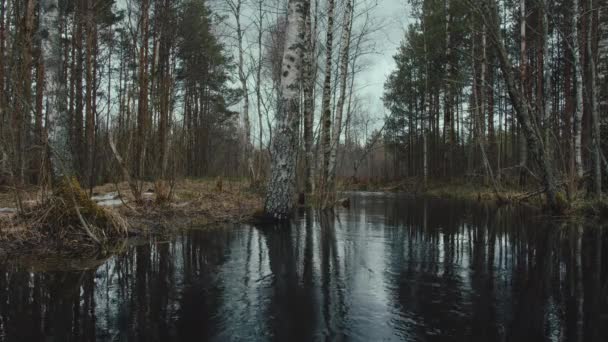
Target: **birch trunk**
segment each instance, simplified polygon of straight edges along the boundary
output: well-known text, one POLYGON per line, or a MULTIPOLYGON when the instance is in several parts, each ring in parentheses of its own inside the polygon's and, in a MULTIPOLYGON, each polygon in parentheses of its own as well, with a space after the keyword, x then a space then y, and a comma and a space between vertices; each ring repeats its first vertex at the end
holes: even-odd
POLYGON ((61 38, 59 32, 59 13, 58 0, 40 0, 40 16, 39 31, 41 39, 41 54, 45 71, 44 92, 47 98, 46 105, 48 140, 53 177, 55 181, 63 177, 69 177, 74 176, 71 150, 69 144, 69 129, 66 116, 64 86, 60 81, 61 55, 61 38))
POLYGON ((327 190, 327 181, 329 169, 329 163, 331 148, 331 90, 332 68, 333 31, 334 27, 334 14, 335 0, 328 0, 328 3, 326 45, 325 75, 322 98, 322 116, 321 120, 322 124, 321 131, 321 167, 318 191, 322 198, 327 190))
POLYGON ((572 42, 573 56, 573 60, 575 72, 575 85, 576 103, 573 128, 574 132, 574 160, 577 178, 583 178, 582 147, 582 129, 583 107, 583 74, 580 54, 579 31, 578 27, 580 20, 580 9, 579 0, 573 0, 573 20, 572 24, 573 34, 572 42))
POLYGON ((339 148, 342 129, 342 122, 348 78, 348 72, 350 45, 353 15, 353 0, 346 0, 346 6, 344 16, 342 40, 342 44, 340 54, 340 93, 338 99, 333 128, 329 164, 329 168, 327 186, 324 207, 332 206, 335 199, 336 161, 337 157, 337 152, 339 148))
POLYGON ((602 190, 601 151, 601 134, 600 130, 601 126, 599 114, 599 108, 598 103, 599 95, 597 84, 597 67, 596 56, 593 48, 594 44, 593 40, 595 32, 594 31, 593 19, 595 11, 593 0, 588 0, 587 38, 587 51, 589 58, 589 87, 590 105, 592 124, 591 140, 592 172, 592 192, 597 196, 601 195, 602 190))
POLYGON ((286 34, 285 49, 283 54, 280 95, 278 110, 276 114, 276 125, 272 148, 271 176, 269 181, 265 203, 265 214, 276 220, 286 220, 292 212, 295 187, 296 163, 296 154, 298 134, 299 112, 299 86, 302 67, 302 61, 305 33, 305 18, 309 10, 309 0, 289 0, 286 34))
POLYGON ((313 74, 314 47, 312 43, 312 33, 311 14, 307 12, 305 24, 305 44, 306 50, 303 63, 304 81, 304 135, 305 157, 305 191, 307 195, 313 193, 313 174, 312 170, 313 156, 313 133, 314 111, 314 88, 315 82, 313 74))
POLYGON ((552 84, 550 56, 549 45, 549 29, 548 2, 547 0, 543 0, 542 5, 542 21, 543 49, 542 56, 543 54, 543 83, 542 87, 543 93, 543 107, 544 111, 543 120, 544 129, 546 134, 545 143, 549 144, 550 120, 553 109, 553 103, 551 93, 552 84))

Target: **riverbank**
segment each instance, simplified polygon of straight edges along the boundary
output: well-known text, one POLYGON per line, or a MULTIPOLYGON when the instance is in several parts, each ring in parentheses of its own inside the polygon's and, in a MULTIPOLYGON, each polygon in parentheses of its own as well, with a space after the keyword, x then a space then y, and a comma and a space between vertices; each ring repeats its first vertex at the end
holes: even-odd
MULTIPOLYGON (((214 224, 245 221, 262 208, 262 199, 259 193, 250 190, 246 182, 238 180, 206 179, 202 180, 183 180, 175 183, 172 190, 172 200, 168 202, 158 202, 153 183, 144 183, 143 201, 136 203, 127 183, 108 184, 94 188, 92 198, 105 213, 123 219, 126 226, 126 239, 157 234, 165 234, 192 227, 203 227, 214 224)), ((1 192, 0 197, 0 255, 31 253, 35 254, 56 253, 81 253, 98 252, 99 248, 82 239, 72 236, 68 238, 55 236, 51 233, 26 224, 16 209, 15 193, 1 192)), ((21 202, 26 213, 36 209, 40 203, 42 194, 39 189, 31 188, 20 193, 21 202)), ((123 238, 111 240, 104 244, 103 249, 113 250, 124 243, 123 238)))
MULTIPOLYGON (((347 181, 339 183, 339 189, 343 191, 404 192, 418 196, 425 196, 448 199, 491 203, 499 205, 521 205, 534 207, 542 210, 545 202, 543 190, 537 188, 523 188, 512 186, 501 186, 498 197, 492 188, 479 183, 456 180, 450 182, 442 181, 429 181, 428 186, 424 187, 422 180, 415 178, 404 179, 404 180, 384 182, 378 181, 347 181)), ((569 200, 565 198, 563 200, 569 203, 565 207, 562 218, 575 219, 608 220, 608 199, 587 199, 584 193, 571 193, 569 200)))

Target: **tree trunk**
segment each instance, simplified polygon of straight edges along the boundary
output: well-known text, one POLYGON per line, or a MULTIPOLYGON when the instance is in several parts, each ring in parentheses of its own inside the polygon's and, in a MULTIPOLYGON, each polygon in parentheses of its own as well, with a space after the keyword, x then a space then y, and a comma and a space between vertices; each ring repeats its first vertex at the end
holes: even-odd
POLYGON ((321 120, 321 139, 320 143, 322 152, 321 159, 318 193, 322 199, 327 189, 327 182, 329 170, 329 162, 331 150, 331 92, 332 64, 333 33, 334 25, 334 14, 335 0, 328 0, 327 26, 326 43, 326 51, 325 74, 322 99, 321 120))
POLYGON ((531 115, 530 111, 533 107, 522 93, 523 89, 518 89, 516 80, 512 72, 513 68, 505 47, 497 15, 496 0, 490 0, 488 6, 484 6, 481 15, 492 36, 492 41, 499 58, 501 70, 507 84, 510 98, 519 122, 526 138, 528 151, 536 163, 540 167, 542 174, 542 181, 545 188, 547 203, 550 209, 555 212, 559 212, 563 209, 558 196, 558 188, 553 171, 553 167, 548 156, 549 152, 548 147, 544 143, 542 131, 535 122, 531 115))
POLYGON ((40 0, 41 19, 39 26, 41 41, 41 51, 45 73, 45 93, 47 97, 46 107, 48 134, 48 143, 51 151, 50 158, 54 179, 57 180, 62 177, 69 177, 73 175, 72 162, 72 156, 69 144, 69 130, 66 124, 67 122, 65 107, 65 101, 64 86, 60 80, 61 56, 61 38, 59 32, 59 15, 58 0, 40 0))
POLYGON ((249 115, 249 95, 247 81, 247 76, 245 72, 245 68, 243 40, 243 32, 241 26, 241 9, 243 0, 236 0, 236 3, 228 1, 236 21, 236 25, 238 49, 238 67, 239 79, 243 93, 243 119, 245 134, 245 156, 249 175, 251 183, 253 184, 257 182, 253 161, 253 152, 251 144, 251 127, 249 115))
POLYGON ((264 33, 263 26, 264 19, 263 4, 263 0, 258 0, 258 12, 259 18, 258 37, 258 62, 256 70, 256 94, 257 108, 259 132, 259 152, 258 169, 257 173, 259 179, 262 179, 263 161, 264 156, 263 132, 262 109, 261 81, 263 64, 262 65, 263 42, 263 37, 264 33))
POLYGON ((348 71, 350 47, 350 43, 353 15, 353 0, 346 0, 346 8, 344 14, 343 31, 340 55, 340 93, 338 99, 333 128, 331 146, 327 187, 325 194, 325 200, 324 207, 331 207, 335 201, 336 162, 338 150, 340 146, 340 140, 342 129, 342 122, 348 78, 348 71))
MULTIPOLYGON (((527 52, 526 39, 527 41, 526 33, 527 17, 526 4, 526 0, 520 0, 520 85, 523 97, 526 93, 525 90, 527 86, 527 52)), ((528 150, 526 140, 523 136, 520 139, 520 186, 525 186, 527 176, 528 150)))
POLYGON ((451 25, 450 0, 445 0, 445 7, 446 33, 446 52, 445 56, 446 60, 446 74, 447 80, 445 81, 444 108, 444 143, 447 143, 444 160, 447 165, 447 173, 450 178, 453 174, 453 149, 455 142, 453 112, 453 87, 452 83, 455 81, 453 76, 452 38, 451 25))
POLYGON ((95 59, 94 50, 95 20, 93 5, 93 0, 87 0, 86 30, 86 76, 85 115, 85 139, 86 143, 84 161, 85 159, 83 184, 93 184, 93 168, 95 132, 95 114, 93 108, 93 98, 96 91, 93 74, 95 59))
POLYGON ((148 132, 149 121, 148 104, 148 50, 149 28, 149 0, 142 0, 141 7, 141 30, 142 36, 141 45, 139 53, 139 64, 138 81, 139 85, 138 108, 138 119, 136 152, 135 156, 136 160, 136 173, 139 178, 143 178, 145 170, 146 140, 148 132))
POLYGON ((0 133, 4 134, 3 127, 5 111, 5 76, 4 65, 6 60, 5 51, 6 48, 5 25, 6 12, 7 8, 6 4, 6 0, 0 0, 0 133))
POLYGON ((594 6, 594 0, 588 0, 587 37, 587 51, 589 62, 589 99, 591 115, 591 132, 592 180, 592 185, 591 190, 596 196, 600 196, 602 192, 602 178, 601 140, 601 127, 598 102, 599 98, 599 93, 597 83, 597 65, 596 56, 593 49, 595 44, 593 40, 595 32, 593 24, 594 22, 593 17, 597 10, 594 6))
POLYGON ((314 112, 314 89, 315 83, 313 67, 314 53, 315 53, 312 41, 312 33, 311 14, 307 12, 305 24, 305 41, 306 51, 304 56, 303 67, 304 76, 303 80, 304 90, 304 135, 305 157, 305 192, 307 196, 313 193, 314 182, 313 177, 313 134, 314 112))
POLYGON ((285 48, 282 62, 281 93, 276 119, 275 134, 272 145, 271 177, 269 182, 265 202, 265 214, 277 220, 283 220, 288 218, 292 211, 295 187, 296 163, 296 154, 298 134, 297 128, 299 120, 299 88, 305 31, 305 18, 309 10, 310 0, 289 0, 285 48))
POLYGON ((582 130, 583 108, 583 73, 581 61, 581 55, 579 39, 579 30, 578 26, 581 18, 580 9, 580 5, 578 0, 573 0, 573 18, 572 27, 573 31, 572 48, 573 60, 575 72, 575 88, 576 100, 574 120, 574 159, 576 174, 579 179, 583 177, 582 145, 582 130))

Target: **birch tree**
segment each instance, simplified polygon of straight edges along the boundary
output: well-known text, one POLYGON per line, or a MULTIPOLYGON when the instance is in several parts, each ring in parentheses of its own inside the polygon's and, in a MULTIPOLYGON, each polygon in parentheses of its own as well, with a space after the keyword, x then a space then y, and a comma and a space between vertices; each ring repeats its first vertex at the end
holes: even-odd
POLYGON ((58 0, 40 0, 40 15, 39 32, 41 39, 41 52, 45 72, 44 89, 47 98, 46 105, 48 140, 53 176, 56 180, 63 177, 69 177, 73 175, 71 150, 69 144, 69 131, 64 104, 64 86, 61 81, 60 75, 61 67, 61 39, 59 31, 59 13, 58 0))
POLYGON ((579 0, 573 0, 572 34, 572 51, 575 74, 575 95, 576 99, 575 104, 575 111, 573 127, 574 143, 574 163, 577 177, 582 179, 583 175, 582 146, 582 130, 583 108, 583 74, 580 53, 579 32, 578 28, 580 20, 580 9, 579 0))
POLYGON ((340 139, 342 131, 342 121, 346 96, 346 92, 348 77, 348 71, 351 33, 352 29, 353 11, 353 0, 346 0, 346 7, 344 12, 342 38, 340 56, 340 93, 338 98, 332 133, 331 146, 329 160, 329 167, 327 184, 327 188, 325 194, 324 207, 331 206, 335 198, 335 189, 336 167, 337 152, 340 144, 340 139))
POLYGON ((594 49, 596 33, 594 30, 594 14, 598 9, 594 7, 594 0, 588 0, 587 39, 586 45, 587 49, 589 64, 589 91, 591 119, 591 139, 592 173, 592 192, 597 196, 601 195, 602 190, 601 149, 600 143, 601 133, 601 127, 599 111, 599 93, 597 81, 597 61, 594 49))
POLYGON ((269 180, 265 202, 265 214, 277 220, 284 220, 288 218, 293 207, 294 201, 296 166, 296 154, 298 135, 299 109, 299 87, 302 70, 302 57, 304 53, 305 37, 305 21, 310 9, 310 0, 289 0, 288 10, 285 46, 282 62, 282 67, 279 104, 276 116, 272 149, 271 175, 269 180))
POLYGON ((245 62, 243 41, 244 39, 244 32, 242 28, 241 14, 242 10, 243 0, 226 0, 231 12, 234 17, 236 26, 236 33, 238 53, 238 74, 243 96, 243 119, 245 135, 245 154, 249 176, 252 183, 256 183, 256 175, 253 160, 253 155, 251 143, 251 125, 249 115, 249 101, 248 78, 245 69, 245 62))
POLYGON ((328 0, 326 37, 325 66, 325 76, 323 84, 322 104, 321 113, 321 134, 320 141, 321 157, 318 193, 322 196, 327 190, 327 181, 329 169, 329 164, 331 149, 331 108, 332 66, 333 33, 334 27, 334 18, 335 0, 328 0))
POLYGON ((313 172, 313 134, 314 112, 314 95, 315 77, 314 66, 315 48, 313 44, 313 38, 311 14, 307 14, 305 24, 305 45, 306 49, 304 57, 303 66, 304 78, 303 76, 304 109, 304 136, 305 158, 305 191, 307 195, 312 194, 314 185, 313 172))

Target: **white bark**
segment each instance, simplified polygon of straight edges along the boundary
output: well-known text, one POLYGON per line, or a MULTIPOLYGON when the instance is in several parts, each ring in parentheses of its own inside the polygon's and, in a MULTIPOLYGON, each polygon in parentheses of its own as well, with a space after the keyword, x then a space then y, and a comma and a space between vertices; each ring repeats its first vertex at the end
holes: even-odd
POLYGON ((589 58, 589 74, 590 78, 589 83, 590 88, 589 91, 592 123, 591 134, 592 142, 591 146, 592 166, 592 178, 593 182, 592 191, 599 196, 602 191, 602 181, 600 139, 601 139, 599 109, 598 103, 599 95, 597 83, 597 67, 596 56, 594 53, 593 45, 594 32, 593 19, 595 8, 593 0, 588 0, 588 8, 594 10, 588 12, 587 26, 587 50, 589 58))
POLYGON ((48 141, 53 175, 54 179, 73 176, 72 157, 69 144, 69 130, 67 124, 67 112, 64 107, 65 96, 64 92, 65 88, 61 81, 60 75, 61 61, 61 39, 59 29, 59 15, 58 0, 40 0, 40 13, 39 34, 41 38, 41 52, 45 72, 44 91, 46 98, 48 141))
POLYGON ((321 156, 320 185, 317 187, 322 197, 327 190, 327 181, 329 170, 329 164, 331 145, 331 90, 332 68, 333 31, 334 23, 334 16, 335 0, 328 0, 327 24, 326 45, 325 77, 324 82, 322 98, 321 135, 321 156))
POLYGON ((265 213, 272 218, 279 220, 287 219, 291 213, 294 201, 296 166, 296 154, 298 134, 299 110, 299 88, 301 73, 305 31, 305 18, 309 9, 309 0, 290 0, 288 7, 288 21, 286 31, 286 41, 282 64, 281 85, 281 91, 276 119, 275 134, 272 145, 271 177, 269 181, 265 203, 265 213))
POLYGON ((305 157, 305 191, 307 195, 313 192, 314 183, 312 170, 313 164, 313 134, 314 112, 314 89, 315 81, 313 68, 314 52, 314 47, 312 41, 312 26, 310 13, 307 13, 305 24, 305 43, 306 49, 303 63, 304 77, 303 83, 304 101, 304 135, 305 157))
POLYGON ((329 163, 329 169, 327 186, 326 201, 325 206, 330 206, 335 196, 335 189, 336 167, 337 152, 340 144, 340 139, 342 131, 342 122, 346 93, 348 74, 349 56, 353 14, 353 0, 346 0, 346 7, 344 15, 342 42, 340 54, 340 89, 334 121, 332 133, 332 138, 329 163))
POLYGON ((551 77, 551 66, 549 58, 550 57, 549 48, 549 42, 550 38, 549 33, 549 25, 548 4, 548 0, 543 0, 542 5, 542 24, 543 46, 543 86, 543 107, 544 111, 543 116, 543 127, 545 135, 545 143, 549 144, 550 124, 551 115, 553 110, 552 106, 553 102, 551 95, 552 80, 551 77))
POLYGON ((580 48, 578 27, 580 20, 580 6, 578 0, 573 0, 573 21, 572 25, 573 33, 572 42, 573 52, 572 50, 575 73, 575 85, 576 103, 573 128, 574 142, 574 152, 575 166, 577 177, 582 178, 583 174, 582 149, 582 128, 583 106, 583 75, 582 66, 580 58, 580 48))

